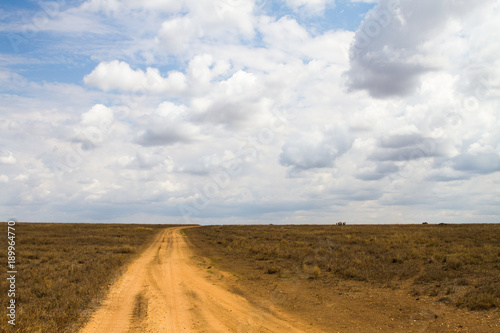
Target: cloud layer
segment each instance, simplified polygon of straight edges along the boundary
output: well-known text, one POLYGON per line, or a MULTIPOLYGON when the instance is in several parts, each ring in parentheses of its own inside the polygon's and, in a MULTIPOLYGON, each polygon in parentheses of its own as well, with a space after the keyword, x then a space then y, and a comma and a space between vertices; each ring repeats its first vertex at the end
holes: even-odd
MULTIPOLYGON (((342 220, 357 223, 458 222, 499 222, 500 142, 498 111, 500 94, 500 47, 496 41, 500 25, 500 5, 496 2, 382 0, 346 19, 359 22, 356 32, 332 27, 328 13, 337 10, 338 2, 286 0, 269 3, 243 0, 193 1, 88 1, 78 6, 65 5, 37 11, 48 19, 23 25, 16 18, 30 12, 18 7, 0 27, 1 34, 17 37, 14 44, 6 44, 1 54, 0 153, 1 212, 5 217, 16 216, 23 221, 83 221, 199 223, 330 223, 342 220), (76 23, 70 30, 63 28, 71 22, 76 23)), ((356 0, 345 6, 364 8, 356 0)))

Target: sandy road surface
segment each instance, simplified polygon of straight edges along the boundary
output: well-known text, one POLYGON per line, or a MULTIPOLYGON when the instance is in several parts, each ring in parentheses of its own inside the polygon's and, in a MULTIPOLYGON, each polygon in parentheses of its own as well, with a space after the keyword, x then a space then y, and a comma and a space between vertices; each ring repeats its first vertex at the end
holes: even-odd
POLYGON ((308 327, 284 314, 251 304, 245 299, 208 280, 201 269, 193 262, 191 249, 180 228, 168 228, 160 233, 146 250, 128 268, 125 274, 112 286, 109 294, 103 305, 80 332, 90 333, 151 332, 306 332, 301 328, 308 327))

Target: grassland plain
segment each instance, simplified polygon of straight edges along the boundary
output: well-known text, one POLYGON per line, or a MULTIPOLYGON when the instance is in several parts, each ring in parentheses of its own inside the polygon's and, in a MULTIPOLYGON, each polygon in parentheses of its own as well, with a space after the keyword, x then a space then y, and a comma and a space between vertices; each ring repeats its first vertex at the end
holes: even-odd
MULTIPOLYGON (((162 225, 126 224, 77 224, 55 223, 16 223, 16 267, 18 272, 16 279, 16 324, 14 328, 6 321, 7 282, 5 278, 1 279, 0 298, 3 311, 1 315, 0 332, 75 332, 90 315, 89 310, 95 308, 113 280, 119 276, 125 264, 135 257, 152 239, 154 233, 168 226, 162 225)), ((0 261, 6 274, 7 268, 7 223, 1 223, 2 237, 0 237, 0 261)))
MULTIPOLYGON (((311 324, 315 321, 324 327, 334 324, 348 332, 347 326, 356 324, 346 319, 333 323, 327 315, 335 307, 346 316, 355 316, 359 311, 346 312, 338 305, 345 301, 337 295, 346 296, 346 309, 357 297, 361 305, 363 300, 369 309, 379 305, 381 311, 391 312, 390 307, 399 307, 400 317, 408 317, 410 331, 464 331, 481 326, 473 332, 492 332, 500 329, 495 318, 499 319, 500 294, 500 224, 459 224, 429 225, 300 225, 208 226, 184 230, 200 256, 209 256, 213 266, 233 273, 239 282, 233 285, 233 289, 249 297, 258 293, 261 285, 267 288, 260 295, 268 294, 268 299, 288 311, 316 312, 311 316, 311 324), (454 312, 454 320, 438 318, 448 312, 454 312), (459 321, 467 319, 470 326, 466 328, 459 321), (397 295, 403 295, 399 306, 395 301, 397 295), (405 310, 405 296, 412 301, 405 310)), ((399 331, 389 323, 378 323, 388 331, 399 331)), ((398 314, 392 313, 390 320, 397 320, 398 314)))

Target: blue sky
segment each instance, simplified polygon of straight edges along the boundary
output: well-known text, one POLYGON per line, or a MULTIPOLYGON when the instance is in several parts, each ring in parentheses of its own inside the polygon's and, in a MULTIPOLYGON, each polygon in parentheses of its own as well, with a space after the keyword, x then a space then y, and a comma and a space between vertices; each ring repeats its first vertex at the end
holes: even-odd
MULTIPOLYGON (((93 47, 102 47, 104 40, 111 44, 129 40, 130 36, 119 29, 120 24, 119 20, 114 21, 105 16, 100 18, 101 22, 105 20, 110 27, 108 31, 97 34, 81 32, 75 34, 62 31, 45 31, 48 21, 58 15, 60 11, 81 5, 85 1, 64 2, 60 1, 50 2, 26 1, 7 1, 2 4, 2 23, 7 26, 15 26, 15 29, 4 29, 0 35, 0 52, 16 57, 21 56, 28 62, 15 63, 7 67, 22 74, 26 79, 36 82, 59 82, 81 84, 84 76, 98 64, 98 59, 94 59, 81 47, 89 44, 93 47)), ((293 10, 285 2, 275 1, 265 1, 259 4, 261 12, 276 18, 291 17, 314 34, 320 34, 330 30, 346 30, 355 31, 363 19, 364 15, 373 7, 374 3, 353 3, 349 1, 342 1, 327 3, 323 11, 319 14, 310 12, 306 10, 293 10)), ((159 68, 168 70, 176 68, 182 70, 186 63, 176 63, 168 67, 159 63, 159 68)), ((259 34, 251 40, 247 40, 247 44, 260 45, 259 34)), ((166 18, 179 15, 178 13, 165 13, 162 17, 166 18)), ((145 68, 144 64, 136 63, 137 68, 145 68)))
POLYGON ((269 1, 243 0, 151 0, 140 2, 129 0, 92 0, 84 1, 4 1, 0 7, 0 183, 6 190, 0 194, 0 210, 5 219, 15 215, 20 221, 199 223, 334 223, 340 220, 355 223, 499 222, 500 138, 498 114, 500 91, 499 49, 495 35, 499 28, 499 1, 488 0, 482 2, 383 0, 377 1, 291 0, 269 1))

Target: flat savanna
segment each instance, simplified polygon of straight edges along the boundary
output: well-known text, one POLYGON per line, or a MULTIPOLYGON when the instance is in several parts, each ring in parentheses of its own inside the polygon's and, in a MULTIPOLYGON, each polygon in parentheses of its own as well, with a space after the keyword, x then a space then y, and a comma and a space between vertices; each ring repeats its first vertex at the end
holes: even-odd
POLYGON ((313 327, 321 327, 327 332, 500 332, 500 280, 500 224, 429 224, 425 225, 301 225, 211 226, 185 230, 199 254, 210 257, 212 265, 232 273, 235 277, 230 285, 234 290, 256 300, 267 298, 269 307, 275 306, 307 319, 313 327))
MULTIPOLYGON (((189 259, 201 277, 249 300, 256 308, 298 319, 309 326, 311 332, 500 332, 500 281, 500 224, 466 224, 430 225, 305 225, 205 226, 180 230, 193 254, 189 259)), ((87 322, 106 296, 109 287, 125 270, 128 263, 139 256, 158 233, 169 225, 49 224, 18 223, 16 230, 17 278, 17 328, 7 330, 6 321, 2 321, 1 332, 76 332, 87 322)), ((7 281, 2 279, 2 305, 6 300, 7 281)), ((257 315, 248 317, 248 328, 260 321, 257 315)), ((7 247, 5 236, 0 243, 3 249, 7 247)), ((6 262, 5 250, 0 255, 2 262, 6 262)))

